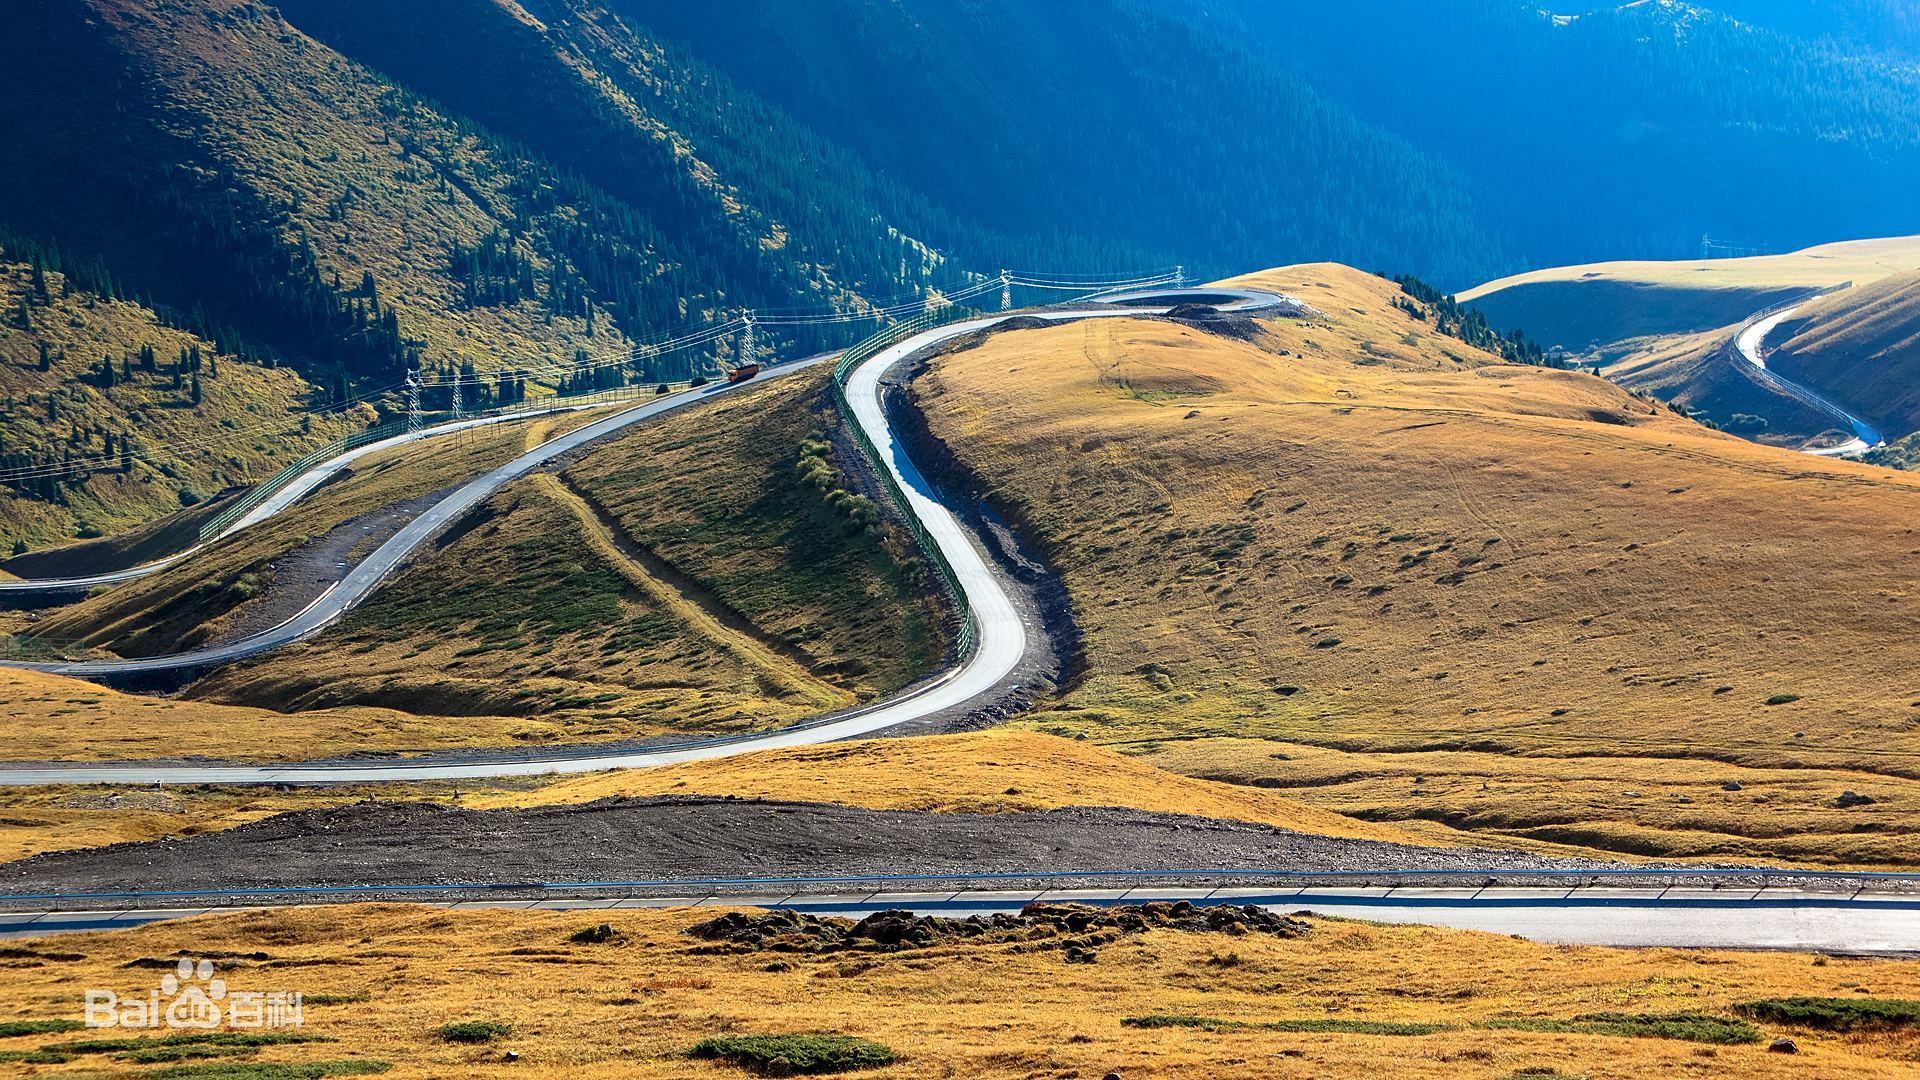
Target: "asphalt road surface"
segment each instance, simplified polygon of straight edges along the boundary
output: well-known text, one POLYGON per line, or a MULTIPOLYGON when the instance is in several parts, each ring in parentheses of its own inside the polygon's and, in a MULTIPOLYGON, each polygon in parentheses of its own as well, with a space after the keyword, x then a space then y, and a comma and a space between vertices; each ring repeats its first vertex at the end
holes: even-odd
POLYGON ((1763 380, 1790 396, 1844 423, 1854 433, 1854 438, 1840 445, 1807 451, 1818 456, 1838 456, 1860 453, 1884 443, 1884 438, 1878 430, 1812 389, 1768 369, 1765 362, 1764 345, 1767 338, 1778 326, 1795 315, 1801 309, 1797 306, 1782 310, 1749 325, 1740 332, 1736 340, 1736 352, 1759 371, 1763 380))
MULTIPOLYGON (((1287 913, 1299 911, 1393 923, 1432 925, 1515 935, 1540 942, 1607 946, 1784 949, 1856 954, 1920 955, 1920 900, 1896 894, 1830 894, 1786 888, 1743 891, 1609 888, 1578 888, 1164 888, 804 892, 775 888, 753 896, 689 892, 676 896, 447 901, 445 907, 589 911, 700 906, 784 908, 820 915, 860 916, 882 910, 908 910, 951 917, 1017 911, 1029 902, 1112 904, 1186 899, 1198 904, 1252 904, 1287 913)), ((174 905, 106 910, 63 910, 56 907, 0 913, 0 938, 41 936, 58 932, 121 929, 165 920, 252 909, 174 905)))
POLYGON ((601 407, 597 404, 570 404, 493 416, 451 421, 363 445, 317 464, 270 497, 248 511, 211 538, 172 555, 133 567, 91 575, 0 581, 0 594, 24 595, 77 592, 103 585, 117 584, 149 575, 171 566, 240 531, 276 516, 358 459, 405 444, 490 425, 579 410, 601 407))

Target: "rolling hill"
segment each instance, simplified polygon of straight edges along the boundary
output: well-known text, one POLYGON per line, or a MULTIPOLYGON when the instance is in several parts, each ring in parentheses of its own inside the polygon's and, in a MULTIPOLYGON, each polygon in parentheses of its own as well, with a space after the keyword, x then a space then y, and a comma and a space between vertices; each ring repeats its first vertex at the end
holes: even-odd
POLYGON ((1242 340, 1152 320, 1013 331, 935 362, 916 388, 931 428, 1008 518, 1022 523, 1062 573, 1084 641, 1085 677, 1025 722, 1047 732, 1088 737, 1200 775, 1244 778, 1377 820, 1418 821, 1653 854, 1729 854, 1909 863, 1917 852, 1900 813, 1868 806, 1873 825, 1834 802, 1850 786, 1902 803, 1920 796, 1920 744, 1912 743, 1914 609, 1906 532, 1920 506, 1920 484, 1906 474, 1796 456, 1716 433, 1587 374, 1501 365, 1442 336, 1399 305, 1390 283, 1338 267, 1311 265, 1239 279, 1296 294, 1325 315, 1242 340), (1595 771, 1591 788, 1565 783, 1571 762, 1595 771), (1636 779, 1615 787, 1602 778, 1609 762, 1636 779))
POLYGON ((1819 290, 1849 283, 1857 287, 1920 269, 1920 237, 1898 237, 1826 244, 1787 254, 1726 259, 1614 262, 1552 267, 1491 281, 1460 293, 1457 299, 1484 312, 1497 327, 1523 330, 1534 339, 1578 353, 1597 347, 1604 356, 1631 339, 1697 333, 1733 326, 1758 310, 1819 290))
POLYGON ((1920 430, 1920 266, 1913 270, 1828 296, 1800 308, 1769 339, 1768 367, 1801 383, 1833 391, 1854 411, 1897 438, 1920 430))

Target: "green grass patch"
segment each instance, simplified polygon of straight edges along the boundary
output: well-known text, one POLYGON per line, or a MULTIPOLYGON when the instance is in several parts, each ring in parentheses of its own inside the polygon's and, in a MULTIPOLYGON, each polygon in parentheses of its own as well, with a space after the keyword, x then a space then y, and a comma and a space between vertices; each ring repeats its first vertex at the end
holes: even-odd
POLYGON ((1758 1000, 1734 1005, 1734 1011, 1740 1015, 1771 1023, 1836 1031, 1851 1031, 1861 1029, 1889 1029, 1920 1026, 1920 1001, 1899 999, 1800 997, 1790 997, 1758 1000))
POLYGON ((494 1021, 476 1020, 450 1023, 437 1029, 437 1034, 445 1041, 459 1043, 486 1043, 511 1034, 511 1025, 494 1021))
POLYGON ((323 1077, 372 1075, 387 1072, 392 1066, 387 1062, 368 1060, 340 1060, 333 1061, 293 1063, 225 1062, 172 1066, 139 1075, 163 1080, 318 1080, 323 1077))
POLYGON ((28 1019, 26 1020, 0 1021, 0 1038, 41 1034, 60 1033, 83 1029, 83 1022, 67 1019, 28 1019))
POLYGON ((1725 1045, 1749 1044, 1761 1041, 1762 1033, 1746 1021, 1707 1014, 1685 1013, 1661 1014, 1593 1013, 1566 1020, 1542 1018, 1499 1019, 1475 1023, 1475 1027, 1484 1029, 1671 1039, 1725 1045))
POLYGON ((1255 1022, 1228 1020, 1199 1016, 1176 1014, 1156 1014, 1122 1019, 1123 1026, 1139 1028, 1195 1028, 1211 1030, 1254 1030, 1299 1033, 1354 1034, 1392 1036, 1424 1036, 1458 1029, 1456 1025, 1331 1019, 1286 1019, 1255 1022))
POLYGON ((753 1071, 774 1074, 809 1075, 837 1073, 891 1064, 897 1057, 890 1048, 873 1041, 845 1036, 804 1034, 800 1035, 753 1035, 709 1038, 689 1050, 690 1057, 723 1060, 753 1071))

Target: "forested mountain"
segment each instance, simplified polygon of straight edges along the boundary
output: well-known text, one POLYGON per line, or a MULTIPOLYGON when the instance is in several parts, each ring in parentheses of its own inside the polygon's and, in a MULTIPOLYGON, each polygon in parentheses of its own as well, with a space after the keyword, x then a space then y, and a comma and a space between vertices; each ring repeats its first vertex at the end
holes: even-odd
MULTIPOLYGON (((1787 251, 1827 241, 1920 232, 1920 204, 1910 196, 1914 176, 1920 176, 1920 69, 1847 50, 1838 44, 1743 24, 1708 7, 1660 1, 1606 7, 1570 21, 1554 19, 1526 0, 1452 0, 1444 4, 1391 0, 1315 0, 1289 5, 1284 19, 1259 0, 1177 0, 1232 34, 1263 42, 1269 53, 1337 102, 1469 173, 1481 206, 1498 208, 1489 226, 1505 242, 1501 255, 1530 267, 1604 259, 1698 257, 1703 236, 1729 243, 1740 254, 1787 251)), ((1820 4, 1734 3, 1732 10, 1798 10, 1807 24, 1841 25, 1818 17, 1820 4)))
POLYGON ((613 7, 652 27, 941 205, 1006 232, 1034 236, 1087 235, 1130 242, 1166 262, 1183 261, 1205 274, 1323 258, 1415 272, 1452 283, 1507 261, 1491 207, 1478 203, 1463 172, 1329 101, 1295 76, 1292 58, 1277 61, 1240 36, 1158 6, 1123 0, 1041 5, 1017 0, 822 0, 806 4, 753 0, 717 7, 614 0, 613 7))
POLYGON ((1784 251, 1831 239, 1920 231, 1920 206, 1904 194, 1920 167, 1920 73, 1888 56, 1912 10, 1877 0, 1728 0, 1753 25, 1708 8, 1669 2, 1575 6, 1561 19, 1528 0, 1303 0, 1278 7, 1262 0, 1106 0, 1040 6, 1009 0, 828 0, 803 6, 756 0, 719 9, 615 0, 625 10, 935 200, 1012 231, 1096 223, 1102 233, 1173 251, 1210 269, 1328 257, 1415 273, 1455 289, 1529 265, 1697 254, 1706 235, 1742 248, 1784 251))

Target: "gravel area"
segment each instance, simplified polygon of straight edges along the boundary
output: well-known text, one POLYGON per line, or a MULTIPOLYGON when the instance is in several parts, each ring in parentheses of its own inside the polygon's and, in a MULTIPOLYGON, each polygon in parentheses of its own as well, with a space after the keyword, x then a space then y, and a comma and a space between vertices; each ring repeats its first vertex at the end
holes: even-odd
POLYGON ((1258 824, 1112 808, 1079 808, 984 815, 870 810, 834 805, 686 796, 630 799, 517 810, 468 811, 430 804, 374 802, 284 814, 236 828, 200 836, 37 856, 0 867, 0 892, 25 893, 413 884, 490 885, 514 883, 985 872, 1276 868, 1294 870, 1583 869, 1603 864, 1486 850, 1426 848, 1307 835, 1258 824))

